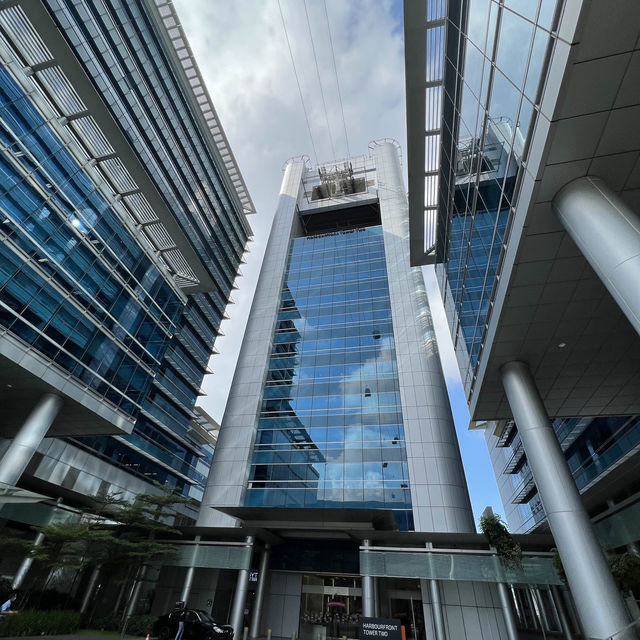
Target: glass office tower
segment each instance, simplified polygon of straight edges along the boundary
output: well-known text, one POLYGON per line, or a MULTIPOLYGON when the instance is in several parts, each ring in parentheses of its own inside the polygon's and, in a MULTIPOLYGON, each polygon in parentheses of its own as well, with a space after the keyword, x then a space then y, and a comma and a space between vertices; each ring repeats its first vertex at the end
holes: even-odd
MULTIPOLYGON (((203 469, 202 439, 194 430, 194 407, 250 230, 246 217, 254 209, 171 2, 156 0, 94 2, 90 0, 37 0, 0 6, 1 99, 2 169, 2 312, 7 359, 19 363, 23 351, 37 359, 20 385, 2 385, 8 402, 35 389, 61 396, 62 407, 47 435, 66 438, 40 446, 22 482, 50 483, 52 464, 62 472, 69 464, 75 469, 66 476, 70 491, 84 494, 113 490, 101 475, 120 478, 114 486, 132 494, 149 489, 151 480, 171 486, 183 495, 201 499, 209 464, 203 469), (71 381, 53 379, 52 366, 71 381), (127 476, 113 476, 113 467, 127 472, 127 476), (84 473, 92 465, 100 472, 84 473)), ((16 429, 25 415, 15 415, 16 429)), ((13 427, 2 432, 9 437, 16 431, 13 427)))
POLYGON ((396 527, 428 531, 473 531, 473 519, 421 272, 408 266, 407 202, 396 147, 390 142, 371 145, 371 155, 311 168, 303 158, 287 163, 280 199, 221 430, 199 520, 202 525, 226 525, 234 521, 229 516, 267 518, 279 509, 285 519, 323 519, 332 510, 341 518, 375 518, 386 512, 396 527), (206 507, 219 507, 225 514, 206 507))
POLYGON ((262 402, 245 504, 257 506, 352 507, 394 508, 409 516, 411 505, 396 357, 393 334, 382 227, 378 225, 293 239, 262 402))

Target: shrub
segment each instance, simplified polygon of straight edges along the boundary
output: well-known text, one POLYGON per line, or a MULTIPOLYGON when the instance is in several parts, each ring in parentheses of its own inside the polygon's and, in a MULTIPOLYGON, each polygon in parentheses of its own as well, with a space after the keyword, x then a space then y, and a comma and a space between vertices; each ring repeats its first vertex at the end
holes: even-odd
POLYGON ((147 634, 151 634, 153 625, 158 616, 144 615, 137 615, 130 618, 126 628, 127 635, 144 636, 147 634))
POLYGON ((121 619, 121 615, 107 615, 109 616, 94 617, 92 621, 89 624, 85 623, 90 628, 108 631, 117 631, 120 629, 121 619))
MULTIPOLYGON (((136 615, 130 617, 126 629, 127 635, 145 636, 147 633, 151 634, 153 624, 158 616, 144 615, 136 615)), ((92 619, 87 628, 109 631, 120 631, 122 627, 122 617, 119 615, 111 615, 92 619)))
POLYGON ((36 635, 53 635, 74 633, 78 629, 80 616, 78 612, 66 610, 51 611, 31 610, 27 609, 13 614, 7 615, 0 625, 0 637, 16 637, 36 635))
POLYGON ((630 552, 627 552, 622 554, 614 556, 609 560, 610 568, 619 589, 625 592, 631 590, 637 593, 640 588, 640 556, 630 552))
POLYGON ((495 547, 497 553, 503 562, 505 567, 512 569, 517 569, 521 568, 521 564, 522 552, 519 544, 514 541, 501 518, 498 514, 483 515, 480 519, 480 528, 491 546, 495 547))

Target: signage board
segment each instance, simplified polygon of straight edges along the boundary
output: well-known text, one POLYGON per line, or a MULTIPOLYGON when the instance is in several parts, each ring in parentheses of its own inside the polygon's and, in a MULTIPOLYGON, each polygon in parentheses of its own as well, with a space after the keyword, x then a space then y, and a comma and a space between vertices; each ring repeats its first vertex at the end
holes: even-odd
POLYGON ((360 617, 360 640, 401 640, 401 623, 399 619, 389 619, 365 617, 360 617))

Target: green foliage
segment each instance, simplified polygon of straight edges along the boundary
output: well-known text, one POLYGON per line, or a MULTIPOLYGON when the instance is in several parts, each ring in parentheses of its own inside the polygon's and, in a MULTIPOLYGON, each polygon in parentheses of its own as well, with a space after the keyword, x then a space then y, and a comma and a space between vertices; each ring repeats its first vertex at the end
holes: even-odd
POLYGON ((151 634, 153 625, 158 616, 144 615, 137 615, 129 618, 126 629, 127 635, 142 636, 146 636, 146 634, 151 634))
POLYGON ((71 598, 69 594, 58 591, 54 589, 48 589, 44 590, 32 590, 24 594, 19 594, 19 609, 37 608, 39 610, 51 610, 74 609, 79 607, 79 603, 75 598, 71 598))
POLYGON ((636 593, 640 593, 640 557, 636 553, 627 552, 622 554, 614 556, 609 560, 610 568, 613 576, 619 589, 625 592, 630 590, 636 593))
POLYGON ((74 611, 62 610, 43 611, 39 610, 24 610, 17 613, 7 615, 0 625, 0 637, 16 637, 38 635, 54 635, 74 633, 79 627, 80 614, 74 611))
POLYGON ((550 551, 553 553, 552 562, 553 566, 561 580, 566 583, 567 579, 559 552, 557 548, 553 547, 550 551))
POLYGON ((514 541, 506 526, 498 514, 490 514, 480 517, 480 528, 491 546, 495 547, 497 553, 504 565, 508 568, 516 569, 521 567, 522 552, 519 544, 514 541))
MULTIPOLYGON (((147 633, 151 633, 153 624, 156 620, 158 616, 144 615, 136 615, 130 617, 127 624, 126 631, 126 635, 142 636, 146 636, 147 633)), ((103 631, 120 631, 122 622, 120 615, 110 615, 93 619, 90 623, 91 628, 103 631)))
POLYGON ((135 565, 167 559, 176 553, 175 546, 153 540, 158 533, 179 534, 167 521, 175 514, 175 505, 190 502, 185 498, 173 494, 170 489, 157 485, 163 491, 158 495, 139 495, 133 504, 124 500, 117 493, 96 500, 94 514, 83 514, 80 521, 52 523, 35 529, 44 535, 44 542, 39 546, 16 539, 15 543, 30 553, 33 559, 48 568, 56 569, 60 568, 77 571, 85 567, 106 564, 135 565))

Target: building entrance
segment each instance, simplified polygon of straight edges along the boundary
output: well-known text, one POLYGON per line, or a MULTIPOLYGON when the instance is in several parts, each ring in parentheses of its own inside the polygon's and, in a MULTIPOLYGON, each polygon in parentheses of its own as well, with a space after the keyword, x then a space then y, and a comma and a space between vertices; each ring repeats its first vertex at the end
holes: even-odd
POLYGON ((381 617, 386 618, 399 619, 405 630, 407 640, 425 640, 426 636, 421 592, 419 581, 386 578, 379 580, 378 594, 381 617))
POLYGON ((300 614, 300 640, 335 640, 345 637, 349 639, 358 639, 360 618, 362 613, 362 604, 361 581, 360 576, 337 576, 303 575, 300 614))

